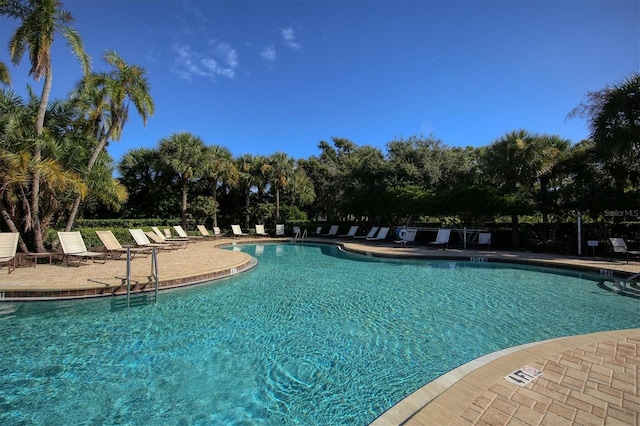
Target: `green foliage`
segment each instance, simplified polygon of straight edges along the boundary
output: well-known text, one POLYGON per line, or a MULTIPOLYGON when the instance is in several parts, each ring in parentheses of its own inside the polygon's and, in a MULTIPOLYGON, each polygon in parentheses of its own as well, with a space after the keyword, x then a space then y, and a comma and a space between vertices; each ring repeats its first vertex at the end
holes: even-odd
POLYGON ((212 197, 208 196, 196 196, 190 204, 190 209, 192 217, 196 219, 197 221, 202 222, 208 218, 216 214, 218 210, 218 204, 212 197))
POLYGON ((307 214, 294 205, 285 205, 281 207, 281 217, 282 221, 287 222, 298 222, 296 223, 305 222, 308 220, 307 214))

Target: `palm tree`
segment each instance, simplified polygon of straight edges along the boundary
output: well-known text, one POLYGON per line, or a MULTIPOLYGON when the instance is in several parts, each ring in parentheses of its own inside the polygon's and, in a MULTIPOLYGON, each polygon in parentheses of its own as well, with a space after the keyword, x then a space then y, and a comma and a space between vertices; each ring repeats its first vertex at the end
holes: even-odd
POLYGON ((548 222, 549 209, 551 206, 551 202, 549 195, 549 187, 552 180, 559 180, 559 174, 558 165, 562 163, 571 146, 571 142, 568 140, 556 135, 542 135, 537 138, 539 147, 542 151, 542 157, 543 161, 541 165, 539 176, 540 190, 540 210, 542 214, 542 220, 544 224, 548 222))
MULTIPOLYGON (((90 67, 90 60, 83 47, 82 41, 78 33, 69 25, 73 20, 72 15, 67 11, 61 8, 61 3, 57 0, 21 0, 23 1, 3 2, 0 6, 0 14, 19 20, 20 24, 11 38, 9 43, 10 57, 13 64, 17 66, 28 49, 31 66, 29 73, 37 82, 44 76, 44 82, 35 124, 35 132, 36 136, 33 159, 36 164, 41 161, 42 153, 41 142, 40 138, 43 132, 45 115, 47 109, 52 83, 51 47, 56 33, 60 34, 64 37, 81 64, 84 74, 88 74, 90 67)), ((33 171, 31 202, 31 212, 34 229, 34 241, 37 252, 44 251, 40 220, 40 177, 37 166, 33 171)))
POLYGON ((500 188, 503 195, 506 209, 512 218, 512 228, 513 248, 520 249, 519 226, 518 216, 528 210, 533 208, 532 194, 534 185, 537 181, 541 173, 545 171, 545 150, 541 148, 540 138, 523 130, 518 130, 509 133, 501 137, 488 146, 481 157, 482 169, 493 184, 500 188))
MULTIPOLYGON (((115 51, 107 51, 104 56, 105 61, 113 68, 108 72, 89 74, 81 81, 74 95, 75 99, 83 110, 87 113, 87 129, 97 142, 86 165, 86 172, 90 173, 98 157, 110 140, 119 140, 124 126, 128 118, 129 106, 131 102, 146 126, 147 118, 154 113, 154 104, 150 94, 150 89, 146 76, 146 71, 141 67, 127 64, 115 51)), ((68 219, 66 230, 70 230, 75 220, 80 204, 79 196, 75 201, 68 219)))
POLYGON ((635 72, 624 81, 599 91, 587 93, 587 103, 582 103, 569 114, 569 118, 579 117, 586 118, 590 129, 590 136, 595 145, 595 150, 609 165, 609 171, 615 178, 618 188, 622 192, 629 181, 636 186, 640 184, 640 72, 635 72))
POLYGON ((47 131, 43 133, 43 158, 38 162, 32 161, 31 144, 35 138, 33 120, 40 101, 32 95, 26 103, 12 92, 8 91, 0 91, 0 150, 1 154, 0 177, 0 207, 2 218, 10 229, 20 231, 23 236, 32 236, 36 231, 30 210, 29 197, 33 173, 37 173, 41 176, 40 229, 44 233, 54 217, 59 217, 68 205, 66 202, 70 195, 86 195, 86 186, 78 173, 73 172, 74 163, 64 160, 75 157, 77 140, 70 138, 69 125, 74 116, 67 103, 54 102, 47 112, 47 131), (70 147, 75 151, 70 154, 64 154, 70 147))
POLYGON ((182 227, 186 229, 187 208, 187 196, 189 180, 198 176, 204 168, 205 154, 206 148, 202 139, 187 132, 175 133, 161 140, 159 145, 159 149, 161 160, 165 165, 169 169, 177 174, 182 184, 182 190, 181 222, 182 227))
POLYGON ((212 197, 216 210, 213 215, 213 226, 218 227, 217 218, 217 192, 218 184, 233 187, 239 183, 240 178, 240 174, 233 161, 232 153, 227 148, 217 145, 213 145, 206 148, 204 167, 204 175, 213 180, 213 193, 212 197))
MULTIPOLYGON (((12 209, 9 203, 12 200, 18 199, 22 189, 27 186, 29 181, 28 166, 30 162, 30 154, 25 151, 15 153, 4 150, 0 150, 0 215, 11 232, 19 232, 19 229, 11 214, 12 209)), ((24 252, 28 251, 27 247, 22 239, 20 239, 20 250, 24 252)))
POLYGON ((250 154, 244 154, 236 159, 236 166, 239 172, 239 186, 245 197, 245 220, 244 227, 249 229, 250 223, 250 208, 251 192, 254 187, 261 191, 264 185, 264 175, 262 170, 266 160, 260 156, 254 156, 250 154))
POLYGON ((267 181, 275 188, 276 203, 275 218, 276 222, 279 222, 280 216, 280 190, 288 185, 288 181, 294 173, 294 159, 290 157, 286 154, 278 151, 267 159, 267 163, 263 168, 263 172, 267 178, 267 181))

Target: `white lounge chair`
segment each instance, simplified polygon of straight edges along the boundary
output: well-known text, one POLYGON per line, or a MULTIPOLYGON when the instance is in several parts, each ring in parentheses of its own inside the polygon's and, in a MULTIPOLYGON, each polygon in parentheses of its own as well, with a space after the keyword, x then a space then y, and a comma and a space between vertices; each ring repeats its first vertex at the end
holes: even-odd
POLYGON ((430 242, 430 245, 435 246, 442 247, 444 251, 444 249, 448 248, 448 246, 450 235, 451 230, 449 229, 441 228, 443 229, 439 229, 435 241, 430 242))
POLYGON ((414 241, 417 234, 417 228, 407 228, 403 227, 397 229, 397 239, 393 243, 399 244, 405 247, 407 246, 407 243, 414 241))
POLYGON ((186 238, 173 236, 171 233, 170 229, 166 228, 165 228, 162 233, 158 227, 154 226, 150 227, 154 233, 159 237, 160 237, 162 241, 172 240, 179 241, 188 241, 188 239, 186 238))
POLYGON ((477 242, 478 246, 484 246, 488 249, 491 243, 491 233, 485 232, 480 232, 478 235, 478 240, 477 242))
POLYGON ((285 235, 285 225, 283 224, 276 224, 275 232, 275 236, 278 237, 284 237, 285 235))
POLYGON ((174 245, 169 243, 152 243, 149 239, 147 235, 142 229, 129 229, 130 234, 131 234, 135 241, 137 246, 142 247, 156 248, 164 250, 172 250, 178 248, 174 245))
POLYGON ((191 241, 197 241, 203 239, 203 237, 202 236, 198 236, 188 235, 181 225, 174 225, 173 227, 176 232, 178 236, 184 239, 185 238, 191 241))
POLYGON ((386 239, 389 231, 391 227, 381 227, 378 233, 375 237, 366 238, 367 241, 381 241, 386 239))
POLYGON ((156 234, 155 232, 151 231, 145 231, 144 233, 151 242, 158 244, 164 244, 168 247, 173 249, 186 248, 186 242, 179 242, 171 241, 164 239, 156 234))
POLYGON ((235 237, 242 237, 249 236, 249 234, 245 233, 243 233, 239 224, 235 224, 237 225, 231 225, 232 229, 232 231, 235 237))
POLYGON ((302 237, 302 232, 299 226, 293 226, 293 236, 294 238, 298 238, 302 237))
POLYGON ((211 239, 221 237, 223 236, 218 227, 214 227, 213 232, 212 234, 208 231, 204 225, 197 225, 197 228, 201 234, 205 239, 211 239))
POLYGON ((354 236, 355 239, 367 239, 374 238, 379 229, 379 227, 375 226, 373 227, 372 227, 368 234, 365 236, 354 236))
POLYGON ((337 234, 339 227, 338 225, 332 225, 330 228, 329 232, 327 234, 323 234, 320 236, 327 237, 337 236, 337 234))
POLYGON ((255 231, 257 236, 268 236, 268 235, 265 231, 264 225, 258 224, 256 224, 255 227, 255 231))
POLYGON ((8 268, 9 275, 12 271, 12 267, 14 271, 17 266, 17 262, 16 253, 19 240, 19 232, 0 232, 0 264, 6 264, 8 268))
POLYGON ((131 254, 131 258, 134 258, 136 254, 142 253, 146 256, 150 255, 151 249, 149 248, 121 245, 110 229, 105 231, 95 231, 97 235, 103 244, 108 254, 113 258, 120 257, 123 253, 127 253, 128 250, 131 254))
POLYGON ((625 255, 628 264, 629 257, 640 257, 640 251, 634 251, 628 250, 627 244, 623 238, 617 237, 609 238, 612 245, 613 253, 620 253, 625 255))
POLYGON ((69 258, 78 258, 78 264, 75 266, 79 266, 83 261, 87 261, 90 257, 95 264, 96 259, 102 259, 102 263, 106 263, 107 252, 98 252, 88 251, 81 234, 79 231, 73 231, 69 232, 57 232, 58 238, 64 254, 64 257, 68 265, 70 266, 69 258))
POLYGON ((347 234, 338 235, 339 237, 343 237, 347 238, 354 237, 357 232, 359 227, 356 225, 352 226, 351 226, 347 234))
POLYGON ((188 238, 174 237, 170 237, 168 238, 156 228, 156 230, 152 231, 146 231, 145 233, 150 240, 156 243, 161 243, 170 244, 177 248, 186 248, 190 240, 188 238))

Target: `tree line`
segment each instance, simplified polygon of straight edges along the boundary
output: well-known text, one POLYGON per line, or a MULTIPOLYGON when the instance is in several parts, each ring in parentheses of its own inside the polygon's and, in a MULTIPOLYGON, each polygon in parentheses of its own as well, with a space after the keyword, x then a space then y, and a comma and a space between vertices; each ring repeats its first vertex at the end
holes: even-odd
POLYGON ((569 113, 569 117, 586 119, 590 128, 589 139, 574 143, 557 135, 537 134, 523 129, 510 131, 481 147, 451 147, 433 136, 418 135, 389 141, 383 149, 336 137, 318 144, 319 153, 306 159, 295 159, 280 151, 266 157, 246 154, 235 158, 225 146, 211 145, 190 132, 174 133, 158 141, 158 147, 130 149, 116 165, 105 149, 110 142, 118 141, 129 118, 129 106, 145 122, 153 116, 154 105, 144 68, 129 64, 113 50, 103 54, 105 71, 91 71, 91 59, 84 53, 80 36, 71 28, 72 16, 55 0, 0 0, 0 15, 19 23, 9 43, 10 60, 17 65, 27 52, 31 67, 28 75, 45 81, 39 96, 30 89, 25 100, 11 90, 8 66, 0 64, 0 209, 3 228, 21 233, 21 250, 44 251, 44 234, 50 229, 71 229, 78 217, 164 218, 179 217, 184 226, 188 220, 218 225, 293 222, 322 219, 333 222, 344 221, 410 225, 419 221, 480 226, 506 220, 512 228, 513 248, 519 248, 519 229, 522 218, 550 224, 573 220, 577 210, 591 220, 603 220, 606 211, 631 211, 640 207, 640 74, 634 73, 620 83, 586 95, 585 101, 569 113), (80 64, 81 78, 67 99, 49 101, 52 80, 51 45, 56 34, 63 35, 80 64))

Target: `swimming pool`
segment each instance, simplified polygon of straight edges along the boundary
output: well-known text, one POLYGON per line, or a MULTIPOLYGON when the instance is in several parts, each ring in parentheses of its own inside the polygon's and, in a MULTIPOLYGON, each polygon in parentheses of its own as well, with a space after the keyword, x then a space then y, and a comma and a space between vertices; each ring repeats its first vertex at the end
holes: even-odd
POLYGON ((329 245, 272 244, 234 247, 254 255, 260 262, 256 269, 219 283, 161 293, 157 305, 141 303, 125 309, 122 298, 46 303, 0 304, 0 423, 5 424, 351 424, 366 425, 399 400, 436 377, 472 359, 505 347, 566 335, 640 326, 639 301, 603 290, 598 286, 599 276, 485 263, 389 260, 346 254, 329 245))

